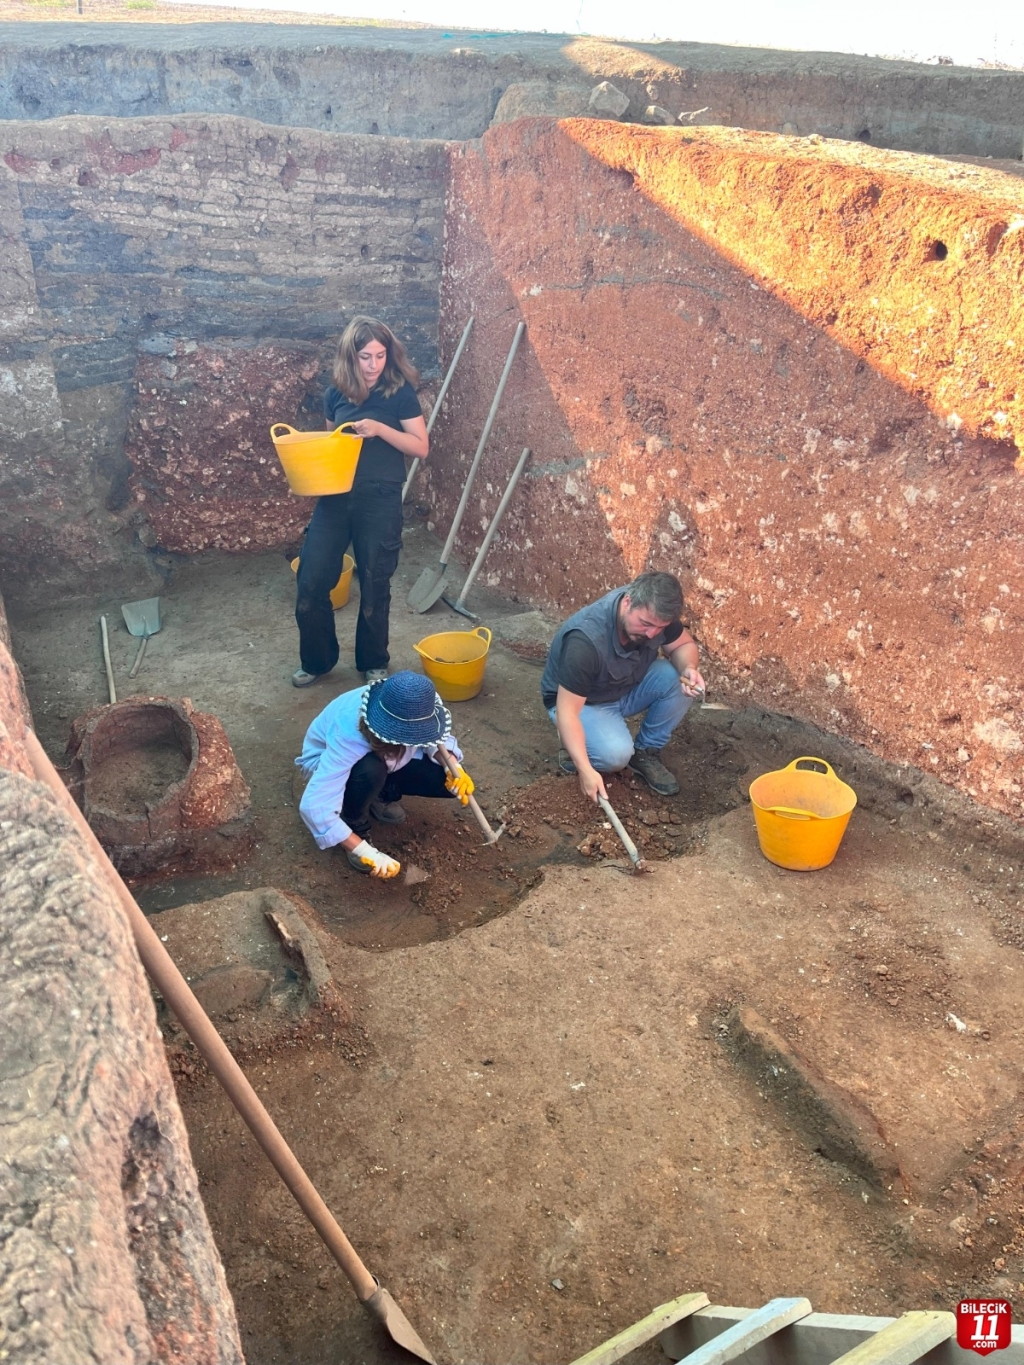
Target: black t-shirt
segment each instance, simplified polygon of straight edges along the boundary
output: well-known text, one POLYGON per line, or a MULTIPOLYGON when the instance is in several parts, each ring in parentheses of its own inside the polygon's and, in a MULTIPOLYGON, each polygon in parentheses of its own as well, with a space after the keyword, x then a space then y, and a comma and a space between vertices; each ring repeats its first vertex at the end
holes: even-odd
MULTIPOLYGON (((577 696, 587 697, 601 674, 601 659, 596 647, 582 630, 570 630, 563 639, 561 655, 557 665, 558 685, 577 696)), ((668 649, 683 632, 684 628, 680 621, 673 621, 665 628, 663 648, 668 649)), ((554 706, 556 698, 545 695, 543 699, 547 706, 554 706)))
MULTIPOLYGON (((406 380, 393 395, 383 396, 380 380, 362 404, 354 404, 333 385, 327 389, 324 398, 325 419, 334 426, 366 418, 376 420, 396 430, 402 430, 401 422, 423 415, 413 386, 406 380)), ((363 441, 353 487, 369 482, 375 482, 403 484, 406 477, 405 458, 399 451, 382 438, 374 437, 363 441)))

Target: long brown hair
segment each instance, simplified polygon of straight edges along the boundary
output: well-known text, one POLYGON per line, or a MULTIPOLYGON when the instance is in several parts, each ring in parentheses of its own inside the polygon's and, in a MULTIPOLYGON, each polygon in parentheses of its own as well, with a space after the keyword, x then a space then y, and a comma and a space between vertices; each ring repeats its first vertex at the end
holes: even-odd
POLYGON ((336 387, 351 403, 362 404, 370 393, 361 373, 357 358, 359 352, 374 339, 386 348, 387 358, 378 384, 385 397, 391 397, 406 381, 415 386, 419 381, 419 373, 409 360, 403 345, 385 324, 375 318, 359 315, 349 322, 339 341, 333 368, 333 376, 336 387))
POLYGON ((391 744, 379 738, 367 725, 362 716, 359 721, 359 730, 370 746, 371 750, 380 757, 386 760, 390 758, 397 759, 404 753, 407 746, 400 744, 391 744))

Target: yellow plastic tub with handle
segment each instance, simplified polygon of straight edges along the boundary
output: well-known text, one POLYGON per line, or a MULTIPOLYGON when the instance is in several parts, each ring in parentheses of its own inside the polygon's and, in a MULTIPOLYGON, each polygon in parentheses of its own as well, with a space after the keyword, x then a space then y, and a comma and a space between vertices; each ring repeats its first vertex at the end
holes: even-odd
MULTIPOLYGON (((354 557, 346 553, 343 558, 343 566, 341 575, 330 595, 332 608, 336 611, 344 607, 349 599, 352 578, 355 565, 354 557)), ((291 570, 297 574, 301 558, 297 557, 291 561, 291 570)))
POLYGON ((476 696, 481 691, 492 634, 487 627, 482 626, 470 631, 444 632, 426 637, 413 647, 420 656, 424 672, 434 683, 435 688, 442 700, 450 702, 464 701, 476 696))
POLYGON ((292 492, 298 495, 313 497, 350 492, 353 483, 363 440, 345 429, 354 425, 348 422, 331 432, 300 432, 283 423, 276 423, 269 429, 274 446, 292 492))
POLYGON ((820 758, 805 756, 793 760, 786 768, 761 775, 750 784, 749 792, 761 851, 768 860, 783 868, 802 871, 820 869, 830 864, 836 855, 857 799, 854 789, 837 777, 828 763, 820 758))

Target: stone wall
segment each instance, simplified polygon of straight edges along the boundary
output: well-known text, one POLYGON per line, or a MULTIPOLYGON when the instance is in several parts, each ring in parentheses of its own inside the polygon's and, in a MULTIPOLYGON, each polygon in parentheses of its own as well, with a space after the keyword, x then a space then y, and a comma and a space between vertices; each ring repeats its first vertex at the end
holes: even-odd
POLYGON ((52 586, 114 584, 145 546, 174 550, 268 548, 289 544, 308 517, 308 505, 289 497, 268 436, 271 421, 322 428, 321 394, 334 343, 346 317, 361 310, 392 320, 422 370, 434 371, 445 168, 442 144, 269 128, 243 119, 194 117, 113 123, 86 118, 0 125, 0 228, 8 245, 0 347, 0 577, 9 590, 28 595, 44 575, 52 586))
POLYGON ((459 381, 435 430, 437 453, 423 488, 440 531, 446 529, 517 319, 529 324, 456 552, 468 563, 522 445, 534 459, 483 571, 492 586, 564 613, 648 566, 680 573, 716 692, 799 716, 863 743, 888 759, 910 763, 1020 819, 1024 739, 1019 661, 1024 574, 1024 506, 1017 457, 1024 438, 1020 361, 1024 340, 1019 283, 1024 271, 1024 185, 1000 173, 836 144, 720 130, 658 131, 581 121, 506 124, 453 154, 442 311, 445 351, 450 351, 468 313, 478 318, 459 381))
POLYGON ((0 1332, 4 1358, 41 1365, 154 1365, 188 1360, 196 1365, 240 1365, 243 1359, 233 1307, 204 1210, 150 995, 123 912, 102 877, 98 866, 45 787, 36 782, 22 741, 29 712, 7 644, 5 615, 0 601, 0 993, 0 1295, 0 1332))
POLYGON ((848 138, 906 150, 1016 158, 1022 153, 1024 72, 958 68, 827 53, 792 52, 690 43, 623 43, 553 34, 490 34, 354 26, 186 24, 0 24, 0 118, 49 119, 73 113, 129 118, 187 113, 236 114, 267 123, 413 138, 471 139, 483 135, 502 100, 518 104, 521 112, 586 112, 586 99, 595 83, 610 79, 630 100, 624 117, 639 122, 652 102, 692 122, 848 138), (581 94, 584 102, 570 111, 557 102, 581 94))

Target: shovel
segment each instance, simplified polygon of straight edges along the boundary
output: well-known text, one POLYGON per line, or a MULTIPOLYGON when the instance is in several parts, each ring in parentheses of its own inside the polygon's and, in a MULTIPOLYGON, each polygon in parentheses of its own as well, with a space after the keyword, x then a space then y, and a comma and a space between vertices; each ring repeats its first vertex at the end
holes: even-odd
POLYGON ((399 1346, 431 1365, 435 1365, 434 1358, 392 1296, 367 1269, 282 1136, 251 1085, 105 853, 87 821, 65 787, 33 731, 25 729, 25 742, 36 778, 48 786, 54 798, 96 858, 99 868, 127 916, 142 964, 299 1205, 351 1283, 364 1308, 399 1346))
POLYGON ((496 416, 499 404, 526 324, 519 322, 508 355, 463 491, 451 528, 437 568, 425 568, 408 594, 407 603, 412 610, 422 613, 430 609, 441 597, 444 591, 446 570, 469 498, 472 485, 496 416))
POLYGON ((524 450, 493 516, 475 560, 467 576, 457 600, 453 601, 446 595, 442 594, 444 602, 456 612, 474 620, 480 620, 477 615, 468 610, 465 604, 465 600, 478 574, 501 520, 531 453, 528 447, 524 450))
POLYGON ((160 599, 155 597, 121 605, 121 610, 127 629, 132 636, 142 638, 134 663, 128 674, 129 678, 134 678, 139 670, 150 637, 161 630, 160 599))

